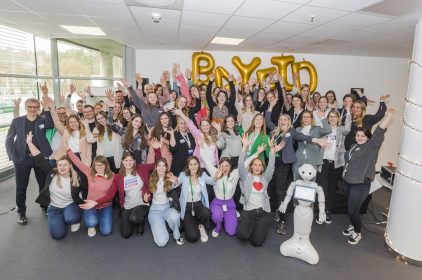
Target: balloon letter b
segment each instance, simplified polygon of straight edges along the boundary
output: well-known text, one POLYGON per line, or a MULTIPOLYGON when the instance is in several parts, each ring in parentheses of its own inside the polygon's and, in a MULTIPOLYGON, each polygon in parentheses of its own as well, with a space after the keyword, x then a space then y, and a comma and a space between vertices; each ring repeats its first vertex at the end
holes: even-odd
POLYGON ((209 80, 209 76, 208 75, 212 73, 214 69, 215 65, 215 62, 211 54, 206 52, 194 52, 192 55, 192 75, 198 75, 199 79, 198 80, 198 84, 204 83, 207 84, 209 80), (208 77, 204 80, 201 79, 201 78, 201 74, 205 75, 208 77), (201 65, 202 61, 206 62, 206 65, 201 65))

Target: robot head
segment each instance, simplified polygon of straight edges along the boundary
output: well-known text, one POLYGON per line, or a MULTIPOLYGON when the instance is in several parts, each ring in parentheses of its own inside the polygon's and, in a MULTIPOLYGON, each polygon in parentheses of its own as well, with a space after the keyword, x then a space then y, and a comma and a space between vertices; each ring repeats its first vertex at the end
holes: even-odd
POLYGON ((300 175, 303 180, 308 181, 312 180, 316 175, 316 170, 312 165, 308 164, 303 164, 305 165, 300 166, 298 170, 299 175, 300 175))

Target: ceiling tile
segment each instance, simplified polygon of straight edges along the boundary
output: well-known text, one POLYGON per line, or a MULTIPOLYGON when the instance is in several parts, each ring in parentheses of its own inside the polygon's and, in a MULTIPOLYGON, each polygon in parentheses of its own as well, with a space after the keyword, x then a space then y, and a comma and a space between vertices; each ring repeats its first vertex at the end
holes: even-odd
POLYGON ((174 23, 178 24, 179 23, 180 15, 181 12, 176 10, 160 9, 156 8, 140 7, 129 7, 132 12, 135 19, 139 22, 149 22, 154 23, 151 17, 153 12, 154 13, 160 13, 162 18, 158 24, 174 23))
POLYGON ((117 17, 112 18, 102 17, 96 17, 90 16, 92 17, 88 17, 98 25, 102 27, 111 28, 125 29, 135 27, 137 26, 132 18, 128 19, 121 18, 117 17))
POLYGON ((204 26, 221 27, 227 20, 230 16, 231 15, 214 13, 200 12, 184 10, 182 14, 182 19, 181 23, 184 24, 193 25, 204 26), (207 20, 202 20, 205 19, 207 20))
POLYGON ((147 37, 149 37, 145 39, 151 40, 149 39, 157 37, 161 39, 160 40, 164 38, 174 39, 175 40, 177 38, 178 26, 174 24, 169 24, 161 23, 157 24, 148 22, 140 22, 139 25, 143 34, 147 37))
POLYGON ((34 13, 22 12, 14 12, 0 11, 0 18, 1 18, 9 22, 16 23, 23 23, 29 25, 35 23, 48 23, 48 21, 40 16, 34 13))
POLYGON ((219 29, 220 28, 214 27, 205 27, 201 26, 191 25, 182 24, 181 26, 180 24, 180 35, 184 35, 184 34, 192 36, 200 36, 202 35, 207 36, 211 36, 215 34, 219 29))
POLYGON ((247 17, 234 16, 229 19, 229 21, 223 26, 226 28, 230 28, 244 30, 258 31, 273 23, 275 21, 270 20, 253 18, 247 17))
POLYGON ((358 13, 352 13, 340 18, 335 20, 329 23, 327 23, 327 25, 335 27, 344 28, 359 29, 372 26, 383 22, 389 21, 392 19, 389 17, 384 17, 366 14, 358 13))
POLYGON ((84 16, 63 15, 47 14, 43 14, 41 15, 55 24, 58 25, 75 25, 90 26, 94 26, 94 24, 88 17, 84 16))
POLYGON ((75 1, 68 1, 48 0, 16 0, 14 1, 24 6, 34 12, 40 13, 63 14, 72 14, 76 15, 80 14, 79 10, 77 9, 77 5, 75 1))
POLYGON ((299 35, 302 36, 313 36, 318 37, 322 39, 328 38, 339 35, 349 31, 343 29, 327 27, 323 26, 319 26, 317 27, 312 29, 304 32, 299 35))
POLYGON ((127 6, 123 4, 109 3, 103 3, 99 5, 95 2, 88 2, 82 1, 84 2, 78 2, 78 7, 85 15, 90 16, 95 16, 112 18, 116 17, 125 18, 130 18, 132 17, 127 6))
POLYGON ((349 12, 343 11, 330 9, 310 6, 306 6, 299 9, 285 17, 281 20, 290 22, 303 23, 317 25, 330 21, 343 16, 349 12), (311 15, 315 16, 311 22, 311 15))
POLYGON ((314 26, 307 24, 282 21, 278 21, 270 26, 263 31, 266 32, 272 32, 281 34, 286 35, 291 35, 295 34, 314 28, 314 26))
POLYGON ((269 44, 271 45, 278 42, 279 42, 287 37, 285 36, 283 36, 277 33, 266 32, 262 32, 248 39, 245 43, 253 43, 251 42, 257 43, 262 42, 265 44, 269 44))
POLYGON ((214 13, 231 14, 245 1, 243 0, 229 0, 231 1, 223 0, 214 0, 211 2, 208 0, 185 0, 183 10, 199 11, 201 12, 205 11, 214 13))
POLYGON ((341 10, 350 11, 357 11, 361 9, 365 8, 377 3, 384 1, 385 0, 313 0, 308 3, 308 5, 309 5, 322 7, 341 10))
POLYGON ((24 11, 28 12, 29 10, 21 6, 10 0, 2 0, 1 3, 0 7, 0 11, 24 11))
POLYGON ((271 19, 277 20, 288 14, 301 6, 300 4, 296 4, 292 3, 276 1, 272 0, 248 0, 236 11, 235 15, 242 16, 258 18, 271 19))
POLYGON ((286 39, 281 42, 281 43, 294 44, 310 44, 316 42, 317 42, 321 39, 315 36, 295 36, 286 39))

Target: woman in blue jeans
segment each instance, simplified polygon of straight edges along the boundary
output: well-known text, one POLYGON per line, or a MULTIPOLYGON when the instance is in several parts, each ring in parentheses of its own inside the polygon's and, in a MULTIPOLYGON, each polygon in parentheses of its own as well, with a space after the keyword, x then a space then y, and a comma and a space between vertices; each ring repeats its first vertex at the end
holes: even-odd
POLYGON ((148 218, 155 243, 160 247, 164 247, 168 242, 169 238, 169 234, 167 230, 166 223, 168 224, 173 233, 173 237, 178 245, 184 245, 184 240, 179 231, 180 223, 180 214, 176 208, 180 209, 180 205, 178 201, 177 193, 174 191, 172 197, 172 183, 169 179, 177 180, 177 177, 168 172, 168 168, 166 159, 162 158, 157 161, 156 167, 150 178, 149 185, 149 191, 152 195, 151 206, 149 211, 148 218))
POLYGON ((47 208, 49 230, 52 237, 57 240, 63 239, 67 234, 69 224, 72 232, 79 230, 81 218, 81 210, 78 205, 84 202, 79 196, 80 191, 79 184, 79 178, 72 166, 71 161, 66 155, 57 160, 57 165, 54 169, 49 162, 32 142, 32 132, 28 133, 26 141, 32 156, 35 160, 36 166, 46 174, 46 183, 36 200, 42 207, 47 208))

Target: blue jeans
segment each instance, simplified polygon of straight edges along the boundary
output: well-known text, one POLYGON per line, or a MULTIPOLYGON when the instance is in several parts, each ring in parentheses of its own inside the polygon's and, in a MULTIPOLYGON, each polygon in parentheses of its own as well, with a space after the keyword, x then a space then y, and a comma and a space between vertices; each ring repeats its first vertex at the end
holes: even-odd
POLYGON ((180 225, 180 215, 175 208, 171 208, 168 203, 165 204, 152 204, 150 208, 148 218, 153 236, 154 242, 160 247, 164 247, 167 243, 169 239, 169 234, 167 230, 166 221, 173 232, 174 239, 180 239, 180 233, 179 229, 180 225))
POLYGON ((110 205, 106 207, 101 209, 97 209, 93 208, 88 210, 84 210, 84 222, 87 228, 96 227, 99 223, 99 228, 101 235, 105 235, 103 236, 109 235, 112 233, 113 223, 113 216, 112 205, 110 205))
POLYGON ((68 225, 79 223, 81 220, 81 210, 78 205, 72 203, 64 208, 59 208, 49 205, 47 210, 48 216, 48 222, 49 230, 51 235, 54 239, 59 240, 63 239, 66 235, 68 231, 68 225))

